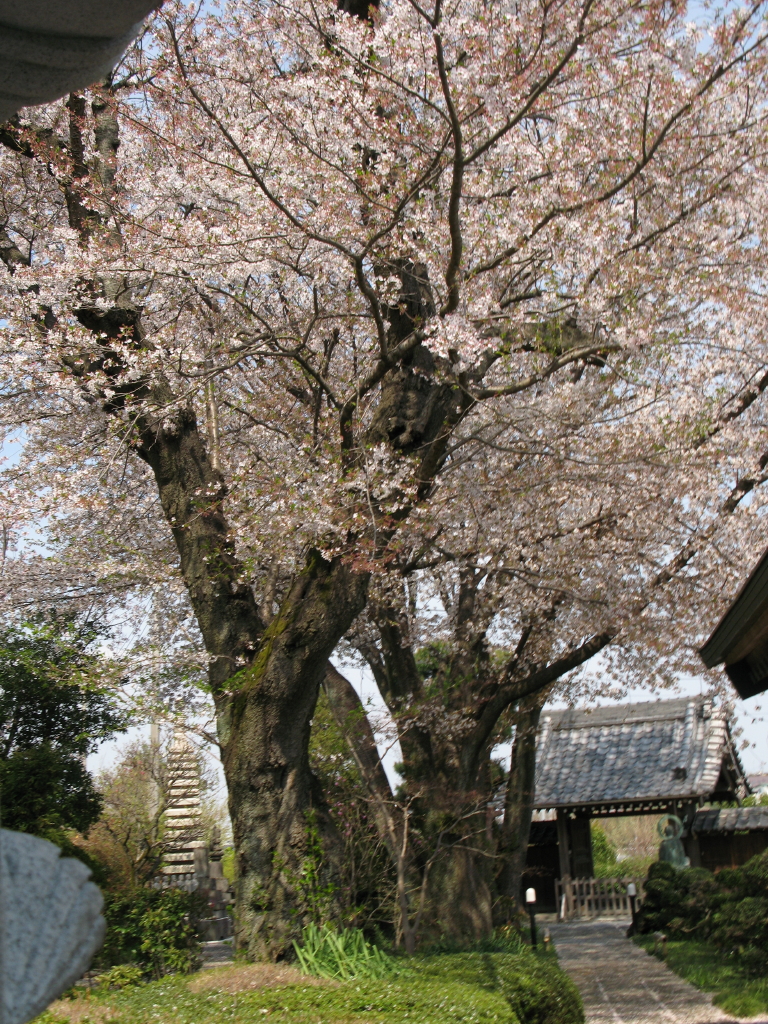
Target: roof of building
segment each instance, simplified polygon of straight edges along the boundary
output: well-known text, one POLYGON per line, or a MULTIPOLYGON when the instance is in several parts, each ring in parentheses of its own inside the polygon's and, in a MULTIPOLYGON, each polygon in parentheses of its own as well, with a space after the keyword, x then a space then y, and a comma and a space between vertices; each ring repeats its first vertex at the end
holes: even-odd
POLYGON ((764 830, 768 832, 768 806, 755 806, 753 807, 723 808, 709 808, 697 811, 692 824, 692 832, 697 834, 705 833, 764 830))
POLYGON ((586 709, 543 712, 537 745, 536 791, 534 808, 559 807, 613 813, 667 810, 677 801, 743 798, 750 790, 732 742, 726 714, 705 697, 696 697, 586 709))
POLYGON ((738 694, 744 699, 768 688, 768 550, 766 550, 717 626, 699 653, 705 665, 711 668, 722 663, 738 694))

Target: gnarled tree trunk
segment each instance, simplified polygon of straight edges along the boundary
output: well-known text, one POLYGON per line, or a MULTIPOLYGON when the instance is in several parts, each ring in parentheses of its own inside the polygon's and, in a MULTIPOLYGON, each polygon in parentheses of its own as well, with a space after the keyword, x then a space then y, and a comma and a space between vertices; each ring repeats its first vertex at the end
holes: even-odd
POLYGON ((182 572, 210 659, 210 674, 238 862, 236 909, 236 943, 255 957, 278 959, 312 913, 312 893, 303 888, 302 875, 310 827, 317 830, 326 855, 318 866, 326 881, 333 881, 335 836, 322 795, 313 781, 308 762, 309 729, 327 659, 364 604, 368 578, 352 571, 340 560, 329 561, 310 551, 304 568, 289 589, 276 616, 265 626, 236 556, 222 505, 226 493, 221 474, 211 463, 192 410, 182 410, 173 425, 143 424, 138 452, 154 472, 164 513, 171 527, 180 556, 182 572))
POLYGON ((218 721, 238 863, 237 942, 258 957, 281 955, 299 927, 325 908, 313 905, 314 894, 301 879, 309 826, 318 829, 324 859, 311 865, 325 883, 335 879, 338 847, 322 793, 313 781, 308 762, 309 730, 327 658, 364 603, 365 581, 339 562, 328 563, 313 553, 267 629, 253 663, 230 680, 226 693, 217 697, 218 721))
POLYGON ((462 943, 489 937, 493 927, 492 913, 493 899, 490 883, 490 858, 477 851, 479 843, 460 842, 446 847, 431 868, 427 887, 423 923, 423 933, 431 938, 444 938, 462 943))

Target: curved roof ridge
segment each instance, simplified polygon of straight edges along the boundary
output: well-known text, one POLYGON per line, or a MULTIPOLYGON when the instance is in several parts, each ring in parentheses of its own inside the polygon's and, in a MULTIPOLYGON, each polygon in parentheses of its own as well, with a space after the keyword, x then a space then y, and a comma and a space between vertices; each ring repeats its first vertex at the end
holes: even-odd
POLYGON ((542 721, 549 717, 552 728, 573 728, 619 724, 628 721, 636 722, 643 721, 672 720, 685 717, 686 709, 692 704, 699 707, 711 702, 711 698, 704 695, 696 695, 683 697, 612 705, 603 705, 591 708, 583 708, 545 709, 542 715, 542 721))

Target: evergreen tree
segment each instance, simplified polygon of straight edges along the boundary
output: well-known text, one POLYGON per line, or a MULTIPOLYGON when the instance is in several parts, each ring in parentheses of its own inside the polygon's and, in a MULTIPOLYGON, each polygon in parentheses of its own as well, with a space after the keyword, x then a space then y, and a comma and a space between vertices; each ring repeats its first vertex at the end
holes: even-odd
POLYGON ((0 783, 2 787, 0 811, 3 827, 54 837, 63 829, 86 830, 99 816, 102 801, 85 766, 85 757, 103 740, 126 727, 113 695, 99 681, 99 657, 91 650, 100 632, 92 625, 54 618, 48 621, 6 626, 0 631, 0 783))

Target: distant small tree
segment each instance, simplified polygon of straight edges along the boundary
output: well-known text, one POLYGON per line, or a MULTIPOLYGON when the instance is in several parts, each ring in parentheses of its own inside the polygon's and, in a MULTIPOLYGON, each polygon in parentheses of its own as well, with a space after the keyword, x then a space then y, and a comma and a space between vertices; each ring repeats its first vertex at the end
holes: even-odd
POLYGON ((602 826, 596 822, 591 822, 591 835, 594 871, 595 877, 607 877, 615 875, 618 870, 618 860, 616 848, 611 842, 602 826))
POLYGON ((7 828, 33 833, 57 840, 68 829, 84 831, 98 819, 102 802, 84 760, 102 741, 125 729, 126 721, 112 693, 103 683, 103 663, 92 648, 101 631, 90 623, 78 624, 75 620, 54 618, 20 625, 7 625, 0 630, 0 785, 2 789, 2 824, 7 828))

